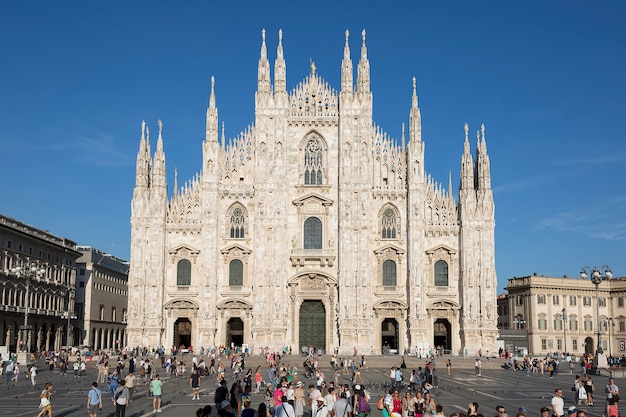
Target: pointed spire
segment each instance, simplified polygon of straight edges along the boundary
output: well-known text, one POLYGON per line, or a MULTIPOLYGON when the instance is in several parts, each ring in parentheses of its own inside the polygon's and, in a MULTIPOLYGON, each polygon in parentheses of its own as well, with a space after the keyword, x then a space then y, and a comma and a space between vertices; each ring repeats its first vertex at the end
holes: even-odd
POLYGON ((270 94, 270 66, 267 57, 267 50, 265 40, 265 28, 262 31, 262 43, 260 57, 258 64, 258 83, 257 92, 270 94))
POLYGON ((369 62, 367 56, 367 49, 365 40, 366 38, 366 32, 364 29, 362 32, 362 40, 361 55, 360 60, 358 65, 357 88, 358 93, 370 93, 370 69, 369 62))
POLYGON ((221 143, 222 147, 225 147, 225 126, 224 122, 222 122, 221 139, 221 143))
POLYGON ((452 196, 453 191, 452 186, 452 174, 451 170, 449 170, 448 187, 448 195, 451 196, 452 196))
POLYGON ((163 124, 161 120, 159 118, 158 123, 159 129, 157 143, 157 152, 162 152, 163 150, 163 143, 162 132, 163 124))
POLYGON ((412 91, 412 108, 418 108, 418 99, 416 91, 416 78, 415 75, 412 79, 413 90, 412 91))
POLYGON ((209 108, 216 108, 215 88, 215 77, 213 76, 211 76, 211 87, 210 91, 209 108))
POLYGON ((421 114, 420 110, 418 106, 418 102, 416 90, 416 77, 412 77, 412 103, 410 111, 409 142, 415 142, 421 141, 421 114))
POLYGON ((470 146, 468 138, 468 134, 469 130, 468 123, 465 123, 464 126, 465 137, 464 146, 464 153, 469 153, 470 151, 470 146))
POLYGON ((402 146, 402 148, 403 152, 406 148, 405 143, 405 124, 406 123, 402 122, 401 140, 402 146))
POLYGON ((470 146, 468 136, 469 128, 467 122, 464 125, 465 138, 464 143, 464 150, 461 161, 461 177, 460 190, 474 190, 475 186, 474 177, 474 164, 470 150, 470 146))
POLYGON ((154 156, 153 169, 153 185, 157 187, 161 187, 166 188, 166 181, 165 174, 166 176, 165 165, 165 155, 163 150, 163 146, 162 129, 163 125, 161 120, 158 120, 159 132, 157 142, 157 149, 154 156))
POLYGON ((217 141, 218 137, 217 126, 218 128, 218 111, 216 106, 215 85, 215 77, 211 75, 211 87, 210 92, 209 105, 207 109, 206 118, 206 131, 205 140, 208 142, 217 141))
POLYGON ((284 58, 282 42, 282 28, 279 31, 279 41, 277 49, 277 57, 275 61, 274 72, 274 88, 275 94, 277 93, 286 94, 286 64, 284 58))
POLYGON ((485 128, 483 123, 479 132, 477 131, 478 146, 476 152, 477 176, 476 180, 478 189, 483 190, 491 190, 490 179, 490 161, 487 152, 485 136, 485 128), (478 138, 480 133, 480 139, 478 138))
POLYGON ((345 34, 345 38, 344 55, 342 62, 342 73, 341 88, 342 92, 352 93, 354 88, 353 83, 353 66, 352 61, 350 55, 350 51, 348 39, 349 39, 349 32, 346 28, 345 34))
POLYGON ((149 151, 149 145, 146 139, 146 122, 142 120, 141 129, 141 134, 140 145, 136 160, 136 187, 145 188, 149 187, 150 179, 150 167, 151 163, 149 151))
POLYGON ((175 167, 174 172, 174 183, 173 188, 174 188, 173 192, 174 196, 177 196, 178 194, 178 176, 177 167, 175 167))

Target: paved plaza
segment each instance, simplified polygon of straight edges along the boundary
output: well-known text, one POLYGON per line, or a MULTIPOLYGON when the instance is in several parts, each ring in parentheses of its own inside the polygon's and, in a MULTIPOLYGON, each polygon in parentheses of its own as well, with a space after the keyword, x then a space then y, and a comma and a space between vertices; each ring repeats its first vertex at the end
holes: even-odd
MULTIPOLYGON (((575 375, 563 370, 551 380, 547 374, 526 376, 524 372, 505 370, 500 366, 505 362, 495 358, 488 362, 483 359, 482 377, 475 376, 472 358, 467 359, 445 356, 436 360, 439 376, 438 386, 432 390, 436 404, 443 404, 445 416, 455 412, 466 412, 469 402, 477 401, 480 406, 479 412, 486 417, 494 417, 496 405, 504 405, 510 417, 515 417, 519 407, 526 407, 529 416, 539 416, 542 405, 549 407, 555 388, 560 387, 564 392, 566 408, 575 404, 571 389, 575 375), (446 373, 445 362, 450 357, 452 364, 451 376, 446 373)), ((38 390, 32 387, 24 369, 17 385, 7 384, 3 375, 0 386, 0 415, 13 417, 36 416, 38 412, 39 394, 45 382, 54 382, 53 417, 87 416, 86 399, 91 384, 98 377, 95 362, 89 363, 86 377, 75 379, 71 371, 64 377, 57 371, 49 371, 41 361, 38 365, 40 372, 37 378, 38 390)), ((213 405, 213 394, 217 386, 215 376, 203 377, 201 387, 201 401, 192 401, 188 374, 177 377, 164 376, 164 370, 156 369, 164 377, 162 417, 194 417, 197 409, 208 404, 213 405)), ((361 372, 372 398, 370 402, 373 417, 381 416, 375 405, 385 389, 390 366, 400 366, 401 360, 400 356, 377 357, 367 356, 368 369, 361 372)), ((153 415, 151 402, 146 385, 138 385, 135 391, 135 399, 127 408, 127 416, 134 417, 153 415)), ((592 417, 604 415, 604 387, 609 378, 600 376, 593 376, 597 392, 595 406, 580 406, 592 417)), ((307 386, 315 380, 304 378, 303 357, 293 355, 284 357, 283 364, 298 364, 299 378, 307 386)), ((403 370, 404 380, 408 381, 411 370, 424 365, 425 359, 406 357, 407 369, 403 370)), ((267 374, 265 360, 257 355, 246 359, 246 367, 254 370, 258 364, 264 367, 262 374, 265 380, 267 374)), ((110 395, 103 393, 104 408, 100 416, 114 416, 114 408, 110 395)), ((319 362, 328 379, 331 374, 329 356, 323 356, 319 362)), ((264 399, 262 394, 253 394, 252 399, 254 409, 264 399)), ((621 389, 626 390, 626 378, 616 378, 616 383, 621 389)), ((231 371, 227 370, 228 389, 233 382, 231 371)), ((340 375, 339 383, 350 383, 349 377, 340 375)), ((310 417, 310 407, 305 407, 305 417, 310 417)), ((186 363, 191 364, 189 356, 186 363)))

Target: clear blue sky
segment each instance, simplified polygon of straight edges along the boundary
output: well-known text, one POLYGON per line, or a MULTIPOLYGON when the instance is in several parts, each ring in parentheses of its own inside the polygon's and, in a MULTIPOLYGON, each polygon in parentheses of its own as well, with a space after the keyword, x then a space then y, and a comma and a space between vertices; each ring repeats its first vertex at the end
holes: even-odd
POLYGON ((191 177, 201 168, 201 149, 211 76, 215 76, 218 111, 230 139, 254 120, 254 97, 262 28, 266 29, 271 63, 275 58, 278 30, 282 28, 289 90, 309 73, 309 59, 314 59, 319 74, 338 90, 345 29, 349 29, 353 61, 358 61, 361 29, 366 28, 376 123, 395 138, 400 137, 401 124, 408 121, 412 80, 416 76, 423 123, 427 171, 445 185, 451 170, 455 191, 458 187, 465 121, 473 132, 485 123, 496 209, 496 257, 500 292, 510 277, 533 274, 578 276, 581 265, 610 264, 615 276, 626 276, 626 188, 624 184, 626 161, 626 1, 426 2, 315 1, 229 2, 187 1, 34 2, 4 1, 0 5, 0 213, 128 260, 130 208, 141 123, 144 118, 156 134, 158 118, 163 120, 169 185, 173 184, 174 167, 178 167, 180 184, 191 177))

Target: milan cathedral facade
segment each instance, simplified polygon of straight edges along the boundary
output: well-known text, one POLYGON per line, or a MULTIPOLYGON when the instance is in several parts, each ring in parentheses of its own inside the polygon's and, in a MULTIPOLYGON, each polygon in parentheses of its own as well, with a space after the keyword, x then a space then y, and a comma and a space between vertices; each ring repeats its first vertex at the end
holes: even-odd
POLYGON ((132 200, 131 265, 129 279, 128 346, 209 347, 224 345, 277 348, 312 346, 328 351, 375 353, 391 350, 418 352, 438 346, 453 352, 496 349, 497 328, 493 198, 484 126, 476 133, 475 157, 471 152, 466 124, 461 159, 458 201, 452 194, 452 180, 444 187, 425 172, 421 119, 414 79, 407 136, 394 140, 373 122, 373 98, 370 86, 370 65, 363 31, 355 82, 347 30, 339 91, 331 87, 311 64, 311 72, 289 91, 280 31, 272 75, 263 30, 255 98, 255 121, 238 136, 227 141, 219 127, 215 82, 212 78, 200 172, 179 187, 175 175, 173 190, 168 194, 162 125, 160 121, 155 153, 151 154, 149 129, 143 124, 136 168, 136 183, 132 200))

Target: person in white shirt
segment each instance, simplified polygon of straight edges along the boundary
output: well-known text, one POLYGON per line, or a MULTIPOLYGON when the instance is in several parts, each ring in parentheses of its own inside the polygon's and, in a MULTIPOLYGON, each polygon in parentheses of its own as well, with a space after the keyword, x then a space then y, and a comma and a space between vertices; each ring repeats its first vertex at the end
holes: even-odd
POLYGON ((284 395, 281 398, 281 403, 276 407, 274 417, 295 417, 295 410, 291 404, 287 401, 287 397, 288 396, 284 395))
POLYGON ((563 393, 562 389, 558 388, 555 391, 555 396, 551 399, 552 413, 552 417, 564 417, 564 406, 563 393))
POLYGON ((37 367, 33 364, 29 371, 30 373, 31 382, 33 387, 36 387, 36 381, 37 371, 37 367))
POLYGON ((324 397, 319 397, 317 400, 317 408, 316 413, 311 417, 328 417, 329 411, 325 401, 324 397))

